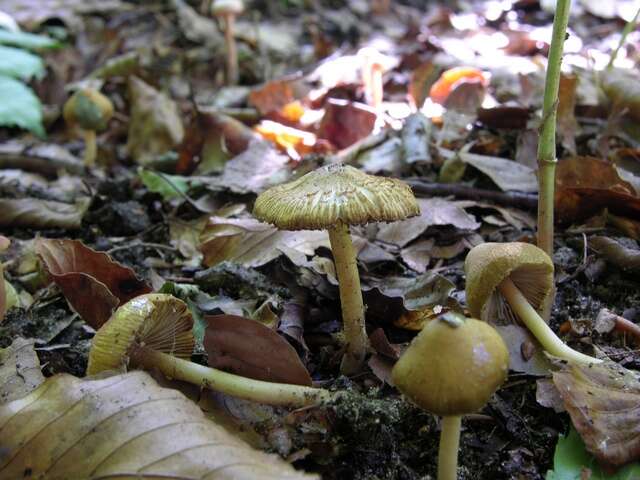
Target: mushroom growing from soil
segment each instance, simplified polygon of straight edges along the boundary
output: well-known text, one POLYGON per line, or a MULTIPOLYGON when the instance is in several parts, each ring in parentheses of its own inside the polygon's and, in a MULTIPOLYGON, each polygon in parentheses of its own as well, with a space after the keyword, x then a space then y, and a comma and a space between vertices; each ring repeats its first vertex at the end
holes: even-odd
POLYGON ((552 300, 554 266, 549 256, 541 249, 531 244, 519 242, 509 243, 486 243, 478 245, 471 250, 467 256, 465 262, 467 304, 472 315, 486 321, 493 321, 497 323, 522 323, 528 328, 547 352, 563 359, 584 363, 599 363, 600 360, 574 350, 561 341, 540 315, 549 309, 549 304, 552 300))
POLYGON ((227 53, 226 81, 227 85, 234 85, 238 83, 239 74, 238 67, 237 50, 235 40, 235 20, 236 16, 242 13, 244 9, 244 5, 242 0, 216 0, 212 3, 211 10, 211 14, 223 20, 224 24, 225 41, 227 53))
POLYGON ((419 214, 419 207, 409 186, 396 179, 368 175, 355 168, 339 164, 332 164, 313 171, 289 183, 273 187, 259 195, 254 205, 254 215, 262 221, 270 223, 282 230, 328 230, 339 286, 346 347, 341 366, 341 372, 348 375, 358 372, 362 366, 367 352, 368 340, 365 327, 364 310, 355 250, 351 239, 349 226, 366 224, 372 222, 391 222, 408 218, 419 214))
POLYGON ((87 374, 91 375, 108 370, 120 370, 129 366, 143 368, 149 370, 156 369, 171 378, 184 381, 240 398, 268 404, 300 407, 319 403, 330 398, 330 393, 323 389, 304 386, 261 381, 228 373, 221 370, 203 366, 187 360, 192 354, 194 343, 192 331, 193 320, 185 303, 169 294, 145 294, 131 300, 118 308, 113 315, 96 333, 90 350, 87 374))
POLYGON ((113 105, 107 96, 94 89, 86 88, 77 91, 68 99, 63 108, 63 116, 68 126, 80 128, 84 137, 85 143, 84 164, 89 167, 94 166, 97 152, 96 137, 96 132, 104 129, 113 115, 114 111, 113 105))
POLYGON ((440 439, 438 462, 438 480, 456 480, 461 420, 462 415, 473 413, 481 409, 506 378, 508 371, 509 355, 507 347, 498 332, 487 323, 479 320, 467 318, 455 313, 449 313, 427 323, 405 351, 392 369, 392 379, 396 387, 406 396, 424 410, 443 417, 440 439))

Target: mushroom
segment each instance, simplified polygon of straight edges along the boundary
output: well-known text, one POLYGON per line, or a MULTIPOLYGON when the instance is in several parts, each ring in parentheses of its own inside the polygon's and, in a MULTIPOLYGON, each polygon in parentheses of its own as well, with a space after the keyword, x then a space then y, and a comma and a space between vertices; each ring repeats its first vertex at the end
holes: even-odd
POLYGON ((461 416, 481 409, 507 377, 509 358, 508 349, 498 332, 487 323, 450 312, 427 323, 405 351, 392 369, 392 380, 398 389, 421 408, 442 417, 438 462, 438 480, 456 480, 461 416))
POLYGON ((349 230, 349 225, 360 225, 372 222, 390 222, 407 218, 419 214, 419 207, 410 187, 399 180, 369 175, 349 166, 334 164, 313 171, 289 183, 273 187, 259 195, 254 205, 254 215, 262 221, 270 223, 283 230, 313 230, 328 229, 339 285, 346 347, 341 366, 342 374, 353 374, 361 369, 367 352, 368 340, 365 327, 363 303, 355 252, 349 230))
POLYGON ((240 398, 274 405, 303 406, 322 402, 329 399, 331 394, 323 389, 255 380, 197 364, 187 360, 193 351, 194 339, 192 332, 193 320, 185 303, 169 294, 145 294, 131 300, 118 308, 111 317, 98 331, 93 339, 89 357, 87 374, 91 375, 108 370, 119 370, 128 366, 139 367, 146 369, 157 369, 168 377, 192 383, 240 398))
POLYGON ((244 6, 242 0, 215 0, 210 8, 213 15, 222 19, 224 23, 225 40, 227 52, 227 58, 226 81, 227 85, 234 85, 238 83, 238 66, 237 51, 235 41, 235 17, 244 11, 244 6))
POLYGON ((114 111, 113 105, 107 96, 94 89, 86 88, 77 91, 68 99, 63 108, 63 116, 67 124, 72 127, 79 127, 82 131, 85 142, 84 164, 89 167, 95 164, 97 150, 96 141, 96 131, 103 130, 113 115, 114 111))
POLYGON ((551 354, 563 359, 584 363, 599 363, 600 360, 574 350, 562 342, 543 319, 541 314, 549 310, 552 299, 554 266, 550 258, 542 249, 530 244, 519 242, 509 243, 486 243, 478 245, 471 250, 467 256, 465 262, 467 304, 472 315, 486 321, 495 320, 496 323, 523 323, 537 339, 545 350, 551 354))

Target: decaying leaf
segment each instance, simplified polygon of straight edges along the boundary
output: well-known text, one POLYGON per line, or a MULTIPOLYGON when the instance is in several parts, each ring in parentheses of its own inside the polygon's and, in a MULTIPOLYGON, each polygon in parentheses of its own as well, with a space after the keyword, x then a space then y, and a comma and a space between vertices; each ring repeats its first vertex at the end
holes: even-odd
POLYGON ((207 325, 204 340, 204 347, 208 355, 209 365, 244 376, 260 380, 311 386, 311 379, 307 370, 300 360, 295 350, 286 340, 271 329, 257 321, 233 315, 206 316, 207 325))
POLYGON ((36 388, 44 381, 44 377, 40 369, 40 364, 34 348, 34 341, 24 339, 19 337, 14 340, 10 346, 4 349, 0 349, 0 405, 23 397, 36 388))
POLYGON ((112 260, 106 253, 98 252, 86 246, 77 240, 55 239, 41 239, 36 240, 35 250, 53 280, 59 287, 72 308, 90 325, 96 329, 107 321, 117 306, 139 295, 151 292, 151 288, 143 281, 139 280, 131 269, 112 260))
POLYGON ((585 443, 587 449, 601 462, 609 465, 620 466, 640 458, 640 382, 634 373, 609 360, 602 363, 586 365, 568 363, 562 370, 553 373, 553 380, 563 399, 565 406, 571 417, 572 421, 585 443))
POLYGON ((571 154, 576 154, 576 146, 575 137, 577 132, 578 126, 574 113, 576 102, 576 94, 578 82, 578 75, 561 75, 558 98, 557 119, 557 126, 559 137, 564 148, 571 154))
POLYGON ((640 79, 635 71, 631 70, 613 68, 609 70, 604 74, 600 76, 602 88, 609 98, 617 107, 626 109, 629 115, 635 119, 640 121, 640 79))
POLYGON ((590 240, 590 246, 610 263, 625 271, 636 273, 640 272, 640 250, 626 247, 612 238, 601 236, 593 236, 590 240))
POLYGON ((318 137, 329 141, 339 149, 345 148, 368 136, 372 132, 376 119, 376 114, 367 107, 363 105, 341 100, 331 99, 325 104, 325 113, 317 133, 318 137))
POLYGON ((392 298, 402 298, 406 310, 419 310, 425 307, 436 305, 446 305, 450 294, 455 288, 454 284, 444 277, 433 272, 429 272, 415 278, 403 277, 388 277, 377 281, 373 284, 384 296, 392 298))
POLYGON ((539 347, 534 337, 530 334, 528 330, 518 325, 498 325, 496 328, 504 340, 509 350, 509 369, 514 371, 536 376, 545 376, 550 373, 551 363, 544 353, 543 349, 539 347))
POLYGON ((481 155, 467 152, 460 152, 459 155, 462 161, 471 165, 485 174, 503 191, 515 190, 525 192, 538 192, 538 182, 534 170, 529 167, 504 158, 481 155))
POLYGON ((2 198, 0 202, 0 226, 7 227, 50 228, 62 228, 70 230, 75 230, 80 228, 83 217, 89 206, 90 199, 82 198, 73 204, 33 198, 7 199, 2 198))
POLYGON ((253 449, 216 424, 208 420, 197 406, 178 391, 159 387, 146 372, 133 372, 101 379, 81 380, 69 375, 58 375, 50 378, 26 397, 0 406, 0 426, 3 450, 0 459, 0 478, 23 478, 27 471, 32 478, 45 478, 53 480, 89 478, 222 479, 299 479, 316 477, 297 472, 282 460, 253 449))

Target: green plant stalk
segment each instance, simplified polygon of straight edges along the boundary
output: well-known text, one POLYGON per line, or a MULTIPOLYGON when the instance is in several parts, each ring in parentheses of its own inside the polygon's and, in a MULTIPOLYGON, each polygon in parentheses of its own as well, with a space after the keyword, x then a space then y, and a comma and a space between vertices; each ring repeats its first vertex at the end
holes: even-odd
POLYGON ((543 103, 543 121, 537 150, 538 168, 539 194, 537 223, 538 227, 538 246, 551 257, 553 253, 554 221, 554 197, 556 157, 556 117, 563 48, 569 16, 571 0, 558 0, 556 4, 551 43, 549 54, 543 103))
POLYGON ((364 308, 355 251, 351 238, 348 226, 341 223, 328 230, 339 286, 346 349, 341 364, 341 374, 350 375, 360 372, 364 362, 368 346, 368 338, 366 333, 364 308))
POLYGON ((148 370, 157 369, 165 375, 170 378, 184 381, 239 398, 272 405, 278 405, 292 407, 300 407, 322 403, 332 398, 332 393, 324 389, 303 386, 262 381, 236 375, 175 357, 143 346, 137 346, 130 351, 130 360, 133 365, 148 370))
POLYGON ((500 292, 504 297, 518 317, 540 343, 545 350, 553 355, 566 360, 582 363, 601 363, 601 360, 584 354, 572 349, 559 339, 549 326, 532 306, 512 281, 508 278, 500 284, 498 288, 500 292))
POLYGON ((83 130, 83 134, 85 142, 84 163, 86 167, 91 167, 95 166, 96 159, 97 155, 97 149, 96 132, 93 130, 83 130))
POLYGON ((625 43, 627 35, 635 28, 639 15, 640 17, 640 7, 636 12, 635 16, 628 22, 623 29, 619 42, 615 50, 614 50, 608 63, 606 69, 611 69, 620 50, 625 43))
POLYGON ((447 416, 442 418, 441 432, 440 437, 438 459, 438 480, 457 480, 457 474, 458 456, 461 422, 461 416, 457 415, 447 416))

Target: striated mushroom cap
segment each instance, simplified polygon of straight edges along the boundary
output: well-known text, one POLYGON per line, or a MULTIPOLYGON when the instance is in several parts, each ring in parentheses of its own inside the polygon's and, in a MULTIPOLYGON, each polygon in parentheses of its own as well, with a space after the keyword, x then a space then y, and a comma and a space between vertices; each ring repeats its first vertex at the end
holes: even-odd
POLYGON ((215 16, 223 14, 233 14, 238 15, 244 11, 244 5, 242 0, 215 0, 211 6, 211 13, 215 16))
POLYGON ((554 282, 554 269, 552 261, 546 253, 535 245, 520 242, 502 243, 489 243, 474 246, 467 256, 465 262, 467 304, 472 315, 483 320, 498 324, 519 323, 516 316, 497 288, 503 280, 509 277, 537 312, 543 317, 551 302, 554 282))
POLYGON ((104 128, 113 115, 114 111, 113 105, 109 98, 95 89, 86 88, 77 91, 68 99, 63 108, 63 116, 67 124, 72 125, 77 125, 86 130, 98 131, 104 128))
POLYGON ((182 301, 168 294, 146 294, 134 298, 118 308, 111 317, 98 331, 93 339, 88 363, 87 374, 91 375, 107 370, 119 370, 126 366, 130 349, 134 346, 140 345, 181 358, 189 358, 194 349, 194 340, 192 332, 193 321, 186 304, 182 301))
POLYGON ((479 320, 467 318, 457 314, 447 314, 440 318, 430 321, 414 339, 392 369, 392 379, 395 385, 401 392, 426 411, 442 416, 469 414, 481 409, 506 378, 508 372, 509 354, 503 339, 495 329, 487 323, 479 320))
POLYGON ((270 223, 283 230, 317 230, 326 229, 341 223, 349 225, 359 225, 371 222, 391 222, 408 218, 420 214, 419 207, 410 187, 400 180, 370 175, 350 166, 339 164, 332 164, 308 173, 294 181, 273 187, 260 194, 256 200, 253 213, 259 220, 270 223))

